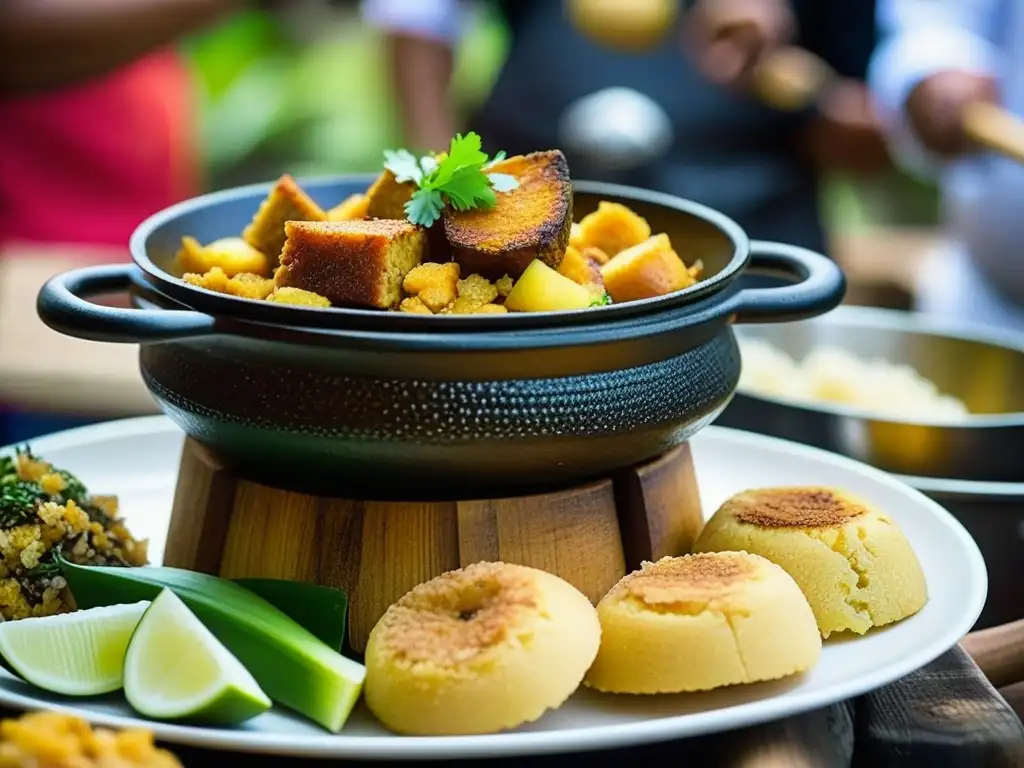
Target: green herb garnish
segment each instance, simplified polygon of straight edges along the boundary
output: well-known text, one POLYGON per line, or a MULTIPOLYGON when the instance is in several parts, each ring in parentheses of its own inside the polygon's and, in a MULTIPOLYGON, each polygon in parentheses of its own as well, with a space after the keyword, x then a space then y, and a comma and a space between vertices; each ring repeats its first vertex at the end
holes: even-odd
POLYGON ((58 495, 56 500, 60 503, 66 505, 69 501, 73 501, 80 507, 84 509, 90 506, 90 495, 88 490, 84 484, 73 474, 65 470, 55 470, 56 474, 62 477, 65 483, 65 488, 58 495))
POLYGON ((460 134, 453 138, 448 152, 441 156, 430 155, 418 158, 406 150, 386 150, 384 167, 393 173, 399 183, 413 182, 418 188, 405 206, 406 218, 413 224, 428 227, 438 220, 447 206, 462 211, 493 207, 496 202, 496 192, 507 192, 518 188, 518 181, 511 175, 487 172, 491 167, 506 156, 501 151, 491 159, 482 150, 481 136, 471 131, 464 136, 460 134))
POLYGON ((8 528, 22 524, 32 519, 39 507, 40 503, 47 500, 48 496, 37 483, 26 481, 18 480, 0 485, 0 528, 8 528))
POLYGON ((13 457, 9 456, 0 456, 0 485, 15 482, 18 478, 15 462, 13 457))
POLYGON ((591 302, 590 306, 593 307, 607 306, 612 304, 612 300, 609 294, 605 293, 600 296, 601 297, 596 298, 591 302))

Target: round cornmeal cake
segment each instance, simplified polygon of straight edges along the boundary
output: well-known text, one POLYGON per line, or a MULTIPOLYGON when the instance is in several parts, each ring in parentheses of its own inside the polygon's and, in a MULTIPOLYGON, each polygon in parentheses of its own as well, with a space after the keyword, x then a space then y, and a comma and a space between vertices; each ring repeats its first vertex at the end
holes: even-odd
POLYGON ((367 672, 364 690, 367 706, 387 728, 398 733, 418 735, 490 734, 538 719, 546 710, 559 707, 579 686, 599 647, 601 632, 595 609, 588 599, 571 584, 547 572, 511 564, 482 562, 441 575, 416 587, 389 608, 371 631, 365 655, 367 672))
POLYGON ((821 640, 811 609, 795 582, 785 571, 762 557, 742 552, 723 552, 664 558, 624 577, 600 602, 597 609, 602 629, 602 645, 585 681, 590 688, 613 693, 652 694, 706 690, 728 685, 776 679, 814 667, 821 654, 821 640))
POLYGON ((822 487, 781 487, 746 491, 729 498, 708 521, 693 548, 697 553, 742 550, 763 556, 782 567, 798 584, 813 609, 822 637, 846 630, 862 635, 871 628, 896 622, 919 611, 927 601, 927 587, 920 563, 898 525, 884 513, 842 490, 822 487))

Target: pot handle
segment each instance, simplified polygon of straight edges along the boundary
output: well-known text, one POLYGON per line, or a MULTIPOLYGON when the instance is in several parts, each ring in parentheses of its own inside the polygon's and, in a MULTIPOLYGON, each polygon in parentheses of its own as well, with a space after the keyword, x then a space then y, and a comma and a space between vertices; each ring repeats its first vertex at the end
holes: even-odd
POLYGON ((37 313, 47 326, 65 335, 93 341, 121 343, 152 343, 218 333, 215 318, 198 312, 178 310, 146 310, 109 307, 91 303, 84 299, 89 296, 125 291, 132 283, 132 274, 136 267, 131 264, 117 264, 85 267, 62 273, 50 279, 41 289, 37 299, 37 313))
POLYGON ((846 282, 842 271, 836 263, 822 254, 798 246, 768 241, 752 241, 750 245, 751 256, 748 270, 760 273, 768 272, 799 279, 796 283, 779 287, 742 289, 728 301, 728 311, 737 323, 761 323, 794 321, 821 315, 837 307, 845 296, 846 282))

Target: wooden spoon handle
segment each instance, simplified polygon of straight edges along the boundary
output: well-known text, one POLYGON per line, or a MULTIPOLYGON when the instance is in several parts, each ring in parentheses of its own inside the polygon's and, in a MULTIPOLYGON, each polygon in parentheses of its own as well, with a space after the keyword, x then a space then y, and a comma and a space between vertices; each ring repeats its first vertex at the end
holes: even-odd
MULTIPOLYGON (((755 72, 754 93, 762 102, 779 110, 796 111, 816 102, 834 80, 836 74, 825 61, 809 51, 796 47, 780 49, 767 58, 755 72)), ((963 127, 969 138, 977 144, 1011 159, 1024 163, 1024 121, 997 105, 986 102, 977 102, 967 107, 962 117, 963 127)))
POLYGON ((975 143, 1024 164, 1024 121, 996 105, 988 102, 978 102, 967 106, 962 116, 963 128, 970 139, 975 143))
POLYGON ((1024 681, 1024 619, 1015 622, 970 633, 961 642, 961 646, 972 658, 993 685, 1000 688, 1024 681))
POLYGON ((782 111, 798 111, 816 102, 834 79, 835 73, 824 60, 807 50, 797 47, 787 47, 775 51, 755 69, 753 86, 755 95, 765 104, 782 111))

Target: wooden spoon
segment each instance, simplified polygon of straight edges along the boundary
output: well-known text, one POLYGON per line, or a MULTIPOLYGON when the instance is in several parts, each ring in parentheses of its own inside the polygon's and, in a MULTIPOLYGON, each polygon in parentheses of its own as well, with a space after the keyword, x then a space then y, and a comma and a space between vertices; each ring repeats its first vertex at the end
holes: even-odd
POLYGON ((978 102, 968 106, 962 115, 963 127, 969 138, 977 144, 985 147, 992 151, 1024 164, 1024 121, 995 104, 983 102, 978 102))
MULTIPOLYGON (((779 110, 794 111, 807 107, 821 99, 835 79, 835 73, 825 61, 805 49, 791 47, 778 50, 759 66, 754 75, 754 93, 763 102, 779 110)), ((1024 164, 1024 121, 995 104, 980 102, 968 105, 962 116, 963 128, 969 138, 978 145, 1024 164)))

